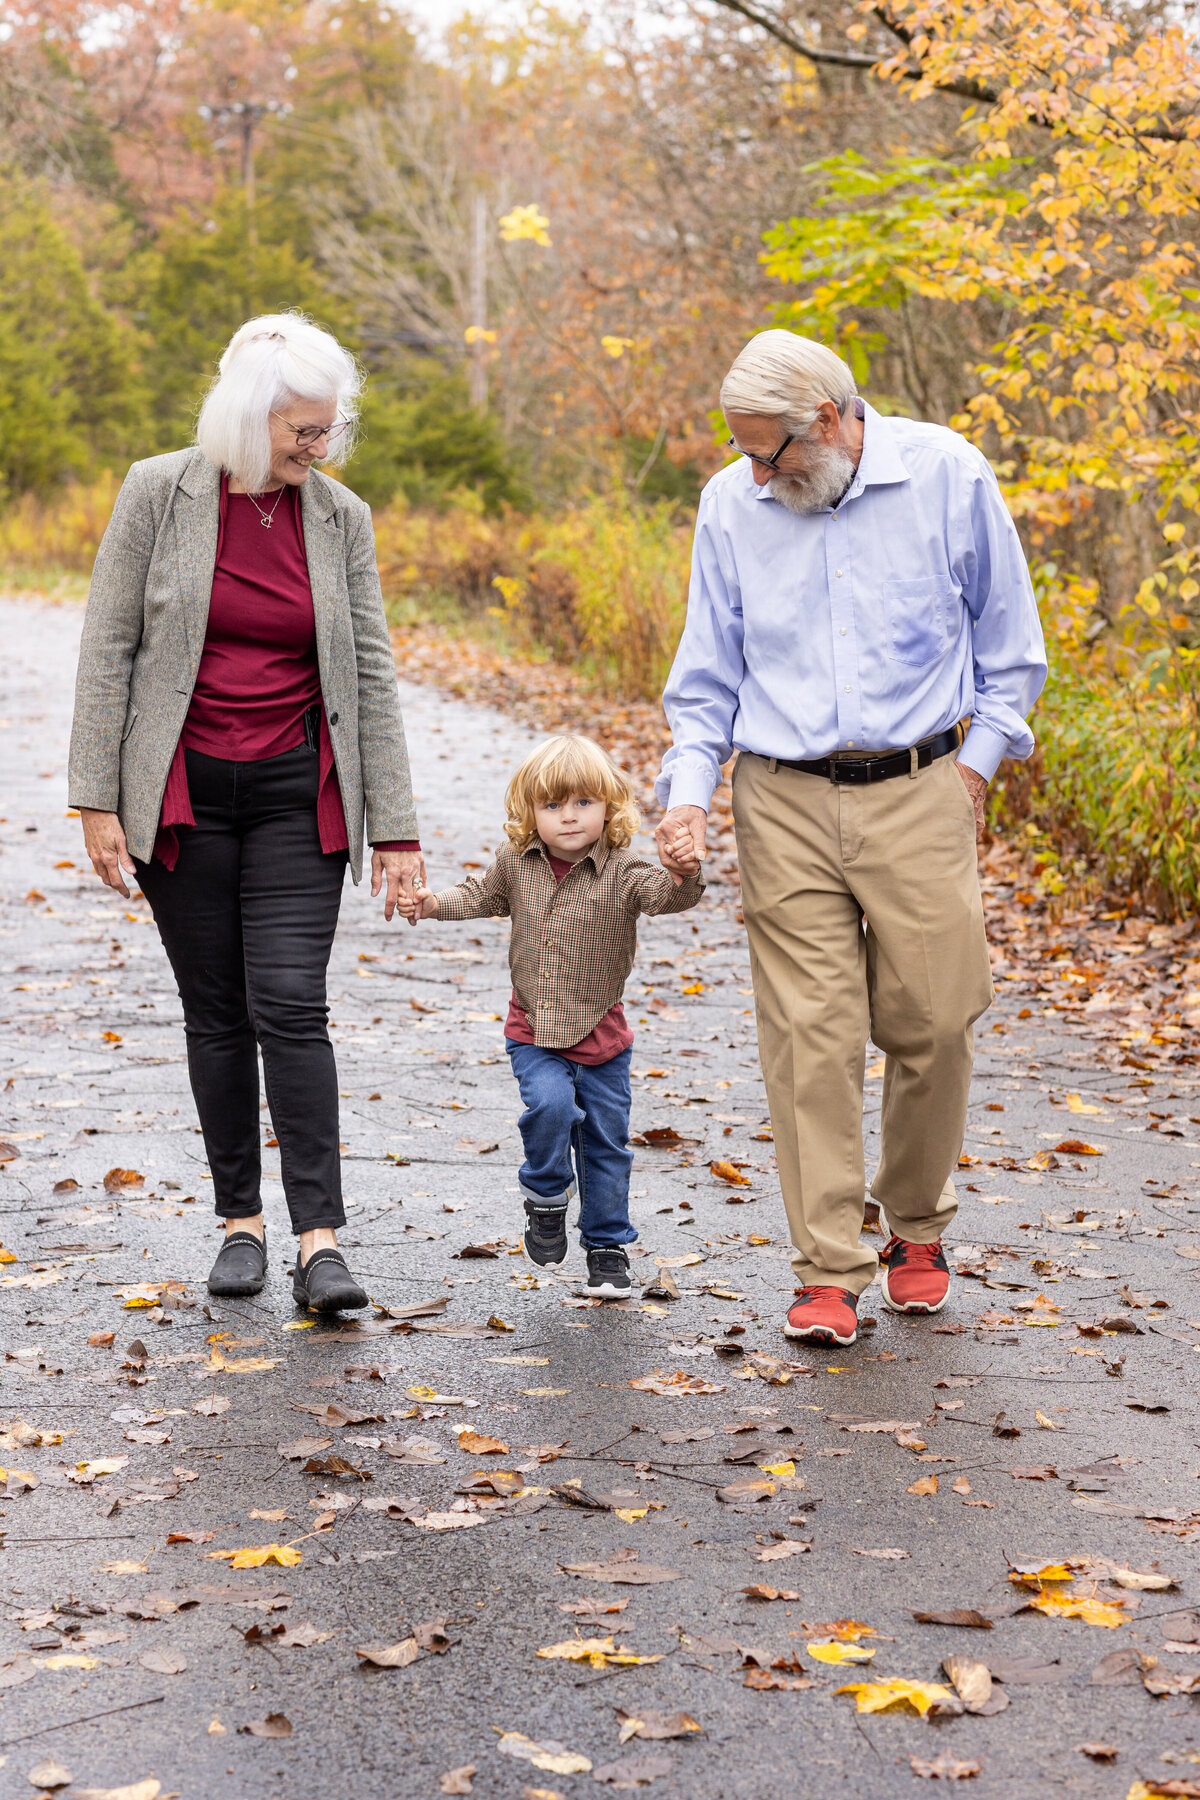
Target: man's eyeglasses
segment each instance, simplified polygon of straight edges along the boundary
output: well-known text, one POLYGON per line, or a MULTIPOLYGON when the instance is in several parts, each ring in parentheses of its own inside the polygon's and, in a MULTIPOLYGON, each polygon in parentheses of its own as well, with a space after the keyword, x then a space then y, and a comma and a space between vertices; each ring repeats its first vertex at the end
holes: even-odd
POLYGON ((738 454, 747 457, 751 462, 780 473, 780 459, 787 449, 795 440, 795 434, 788 434, 774 454, 768 457, 754 455, 740 447, 731 435, 727 441, 728 446, 734 449, 738 454))
POLYGON ((272 416, 278 418, 294 432, 298 448, 309 448, 316 444, 323 436, 330 447, 348 427, 349 420, 340 420, 328 427, 310 426, 297 427, 277 412, 272 411, 272 416))

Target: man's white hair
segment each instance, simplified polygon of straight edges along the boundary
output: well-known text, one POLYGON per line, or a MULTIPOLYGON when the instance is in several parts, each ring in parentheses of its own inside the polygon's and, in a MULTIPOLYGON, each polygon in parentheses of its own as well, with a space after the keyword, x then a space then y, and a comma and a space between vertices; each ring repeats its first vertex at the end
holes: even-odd
POLYGON ((341 465, 353 450, 363 375, 352 354, 330 334, 296 311, 252 318, 233 335, 220 360, 218 373, 204 400, 197 423, 196 442, 210 463, 230 474, 251 492, 260 492, 270 481, 271 461, 269 414, 293 401, 336 402, 340 416, 350 423, 330 447, 327 460, 341 465))
POLYGON ((820 343, 783 329, 769 329, 754 336, 734 360, 722 384, 719 398, 726 417, 732 412, 779 419, 785 430, 799 436, 807 432, 815 421, 817 409, 823 402, 833 401, 841 417, 858 394, 851 370, 841 358, 820 343))

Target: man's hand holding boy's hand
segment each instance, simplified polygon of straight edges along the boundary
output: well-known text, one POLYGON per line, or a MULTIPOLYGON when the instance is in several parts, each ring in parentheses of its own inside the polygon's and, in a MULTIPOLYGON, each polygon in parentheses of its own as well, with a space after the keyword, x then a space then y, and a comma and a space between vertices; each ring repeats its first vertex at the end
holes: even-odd
POLYGON ((707 814, 701 807, 679 806, 668 811, 657 827, 654 834, 661 863, 679 886, 684 877, 695 874, 706 855, 707 814))

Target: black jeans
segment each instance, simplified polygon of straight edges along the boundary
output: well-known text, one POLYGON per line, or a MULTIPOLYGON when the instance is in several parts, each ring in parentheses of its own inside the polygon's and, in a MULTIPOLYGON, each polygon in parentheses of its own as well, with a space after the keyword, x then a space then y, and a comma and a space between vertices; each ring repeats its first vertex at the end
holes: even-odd
POLYGON ((184 1012, 190 1078, 211 1171, 217 1215, 235 1219, 260 1212, 260 1112, 257 1049, 261 1049, 270 1114, 280 1149, 283 1182, 294 1232, 343 1225, 336 1067, 327 1028, 326 975, 338 914, 348 853, 321 851, 316 814, 319 758, 314 749, 304 746, 262 762, 232 762, 187 750, 186 763, 195 827, 179 829, 179 857, 173 872, 158 861, 136 865, 178 985, 184 1012))

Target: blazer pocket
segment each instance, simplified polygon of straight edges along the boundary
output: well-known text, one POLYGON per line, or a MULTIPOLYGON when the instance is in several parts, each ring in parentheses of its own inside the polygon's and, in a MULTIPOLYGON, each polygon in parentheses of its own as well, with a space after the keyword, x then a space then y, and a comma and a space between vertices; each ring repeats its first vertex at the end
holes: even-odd
POLYGON ((884 589, 891 655, 894 659, 909 666, 923 667, 935 662, 946 653, 949 641, 949 620, 951 608, 957 596, 952 583, 945 577, 923 576, 918 578, 889 580, 884 589))
POLYGON ((128 738, 138 717, 139 709, 132 705, 128 707, 121 737, 122 744, 128 738))

